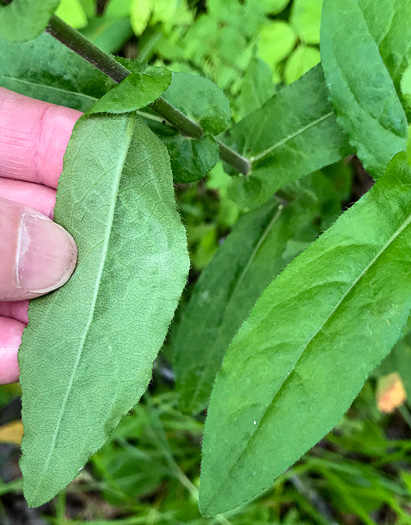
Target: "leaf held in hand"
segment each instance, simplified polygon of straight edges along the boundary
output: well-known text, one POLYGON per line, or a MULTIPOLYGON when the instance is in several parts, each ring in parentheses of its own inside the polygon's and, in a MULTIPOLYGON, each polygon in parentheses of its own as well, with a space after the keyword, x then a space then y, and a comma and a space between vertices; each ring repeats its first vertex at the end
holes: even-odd
POLYGON ((172 175, 167 150, 142 121, 133 116, 97 117, 81 118, 74 130, 65 158, 64 171, 59 185, 55 215, 56 221, 72 233, 79 247, 79 262, 73 277, 61 290, 32 302, 29 313, 30 323, 24 334, 19 357, 23 398, 23 420, 25 431, 21 464, 26 499, 31 506, 38 506, 49 500, 71 482, 92 454, 102 447, 120 420, 138 401, 150 381, 153 362, 162 345, 186 281, 189 265, 185 232, 175 206, 172 175))

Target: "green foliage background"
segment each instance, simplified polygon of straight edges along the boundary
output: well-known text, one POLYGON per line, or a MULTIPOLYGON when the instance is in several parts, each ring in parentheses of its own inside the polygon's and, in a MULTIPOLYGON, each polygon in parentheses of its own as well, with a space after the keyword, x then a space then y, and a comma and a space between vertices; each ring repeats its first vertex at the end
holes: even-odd
MULTIPOLYGON (((411 347, 408 335, 403 338, 382 366, 367 383, 347 415, 330 434, 276 481, 261 498, 226 515, 211 519, 201 518, 198 509, 198 492, 201 438, 203 433, 204 413, 194 417, 181 414, 182 401, 173 384, 174 347, 178 342, 184 304, 176 317, 161 356, 156 363, 153 381, 142 402, 123 420, 106 446, 96 454, 74 482, 47 506, 35 512, 39 519, 56 525, 85 523, 129 525, 140 524, 248 524, 411 523, 411 476, 410 472, 411 420, 407 404, 389 417, 377 411, 375 399, 376 382, 379 375, 399 370, 410 395, 411 369, 407 356, 411 347)), ((231 102, 233 124, 259 108, 280 88, 293 82, 319 63, 321 0, 207 0, 113 0, 97 6, 93 0, 63 0, 56 13, 106 51, 145 61, 154 66, 166 66, 174 72, 200 74, 212 80, 225 91, 231 102)), ((177 185, 177 204, 188 233, 192 270, 183 301, 189 301, 195 283, 229 233, 248 226, 240 217, 244 210, 242 195, 229 193, 229 178, 220 161, 206 179, 197 185, 177 185)), ((295 234, 279 251, 283 267, 303 250, 370 186, 371 181, 355 160, 335 164, 291 185, 286 191, 303 196, 293 204, 299 213, 288 210, 283 227, 291 223, 295 234)), ((16 466, 18 447, 0 444, 0 523, 14 525, 13 516, 31 516, 21 498, 21 484, 16 466)), ((18 417, 18 386, 0 388, 0 424, 18 417)), ((276 211, 267 206, 253 217, 252 228, 269 223, 276 211)), ((404 98, 411 93, 408 73, 402 80, 404 98)), ((263 290, 267 283, 253 283, 255 293, 263 290)), ((67 95, 67 105, 78 104, 80 99, 67 95)), ((83 111, 88 109, 90 101, 80 97, 83 111)), ((1 85, 15 89, 1 74, 1 85)), ((225 322, 228 327, 236 320, 228 315, 225 322)), ((252 266, 245 278, 253 279, 252 266)), ((239 269, 248 264, 238 260, 239 269)), ((102 76, 96 71, 96 85, 102 76)), ((200 399, 198 411, 205 407, 200 399)), ((191 393, 185 392, 191 404, 191 393)), ((237 132, 241 143, 241 127, 237 132)))

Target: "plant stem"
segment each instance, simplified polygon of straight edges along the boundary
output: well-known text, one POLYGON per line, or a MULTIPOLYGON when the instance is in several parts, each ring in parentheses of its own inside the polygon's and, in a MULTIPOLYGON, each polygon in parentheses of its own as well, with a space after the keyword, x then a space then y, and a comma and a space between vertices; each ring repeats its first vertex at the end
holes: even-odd
MULTIPOLYGON (((118 62, 110 55, 106 53, 96 46, 84 36, 55 15, 53 15, 46 30, 52 36, 86 60, 113 80, 118 83, 125 79, 131 72, 118 62)), ((160 96, 150 107, 184 135, 196 139, 201 139, 203 136, 203 130, 197 123, 187 117, 180 111, 160 96)), ((246 176, 251 171, 251 165, 249 161, 219 141, 217 140, 220 150, 220 158, 225 162, 233 166, 236 170, 246 176)))
POLYGON ((247 175, 251 171, 252 165, 248 159, 240 155, 220 141, 221 140, 216 139, 218 145, 220 149, 220 158, 225 162, 233 167, 240 173, 247 175))

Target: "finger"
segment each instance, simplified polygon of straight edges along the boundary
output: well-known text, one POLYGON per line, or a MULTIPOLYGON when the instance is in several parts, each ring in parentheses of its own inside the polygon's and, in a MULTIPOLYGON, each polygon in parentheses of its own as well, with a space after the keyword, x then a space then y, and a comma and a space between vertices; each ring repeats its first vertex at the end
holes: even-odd
POLYGON ((22 335, 25 325, 18 321, 11 319, 0 318, 0 384, 6 384, 18 381, 19 374, 19 370, 17 358, 17 354, 21 341, 22 335))
POLYGON ((17 301, 15 302, 0 302, 0 317, 10 318, 21 322, 27 325, 28 321, 28 313, 29 301, 17 301))
POLYGON ((2 263, 0 267, 0 301, 16 301, 34 298, 56 289, 64 284, 69 278, 74 270, 77 258, 77 247, 71 235, 44 215, 30 208, 0 197, 0 259, 2 263))
POLYGON ((37 184, 27 182, 23 182, 9 179, 0 178, 0 197, 28 206, 38 211, 51 218, 53 218, 56 199, 56 190, 37 184))
MULTIPOLYGON (((23 182, 9 179, 2 179, 0 176, 0 197, 30 206, 34 209, 52 218, 54 210, 56 195, 56 191, 47 187, 27 182, 23 182)), ((5 317, 14 319, 26 324, 28 323, 28 311, 29 301, 18 301, 16 302, 0 302, 0 317, 5 317)))
POLYGON ((32 99, 0 87, 0 176, 33 182, 56 188, 59 177, 62 171, 64 154, 75 123, 82 114, 78 111, 32 99))

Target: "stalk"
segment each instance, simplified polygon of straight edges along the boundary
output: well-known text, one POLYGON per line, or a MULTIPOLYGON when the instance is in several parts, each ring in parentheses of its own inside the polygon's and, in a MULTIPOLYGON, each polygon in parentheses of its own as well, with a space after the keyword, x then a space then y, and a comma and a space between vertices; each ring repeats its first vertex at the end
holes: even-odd
MULTIPOLYGON (((130 71, 118 62, 110 55, 106 53, 96 46, 84 36, 55 15, 53 15, 46 30, 52 36, 86 60, 117 83, 119 83, 129 75, 130 71)), ((203 130, 198 124, 189 118, 162 97, 160 97, 148 107, 152 109, 183 134, 194 139, 201 139, 203 136, 203 130)), ((250 161, 217 140, 220 148, 220 158, 225 162, 233 166, 236 170, 246 176, 251 171, 251 165, 250 161)))

